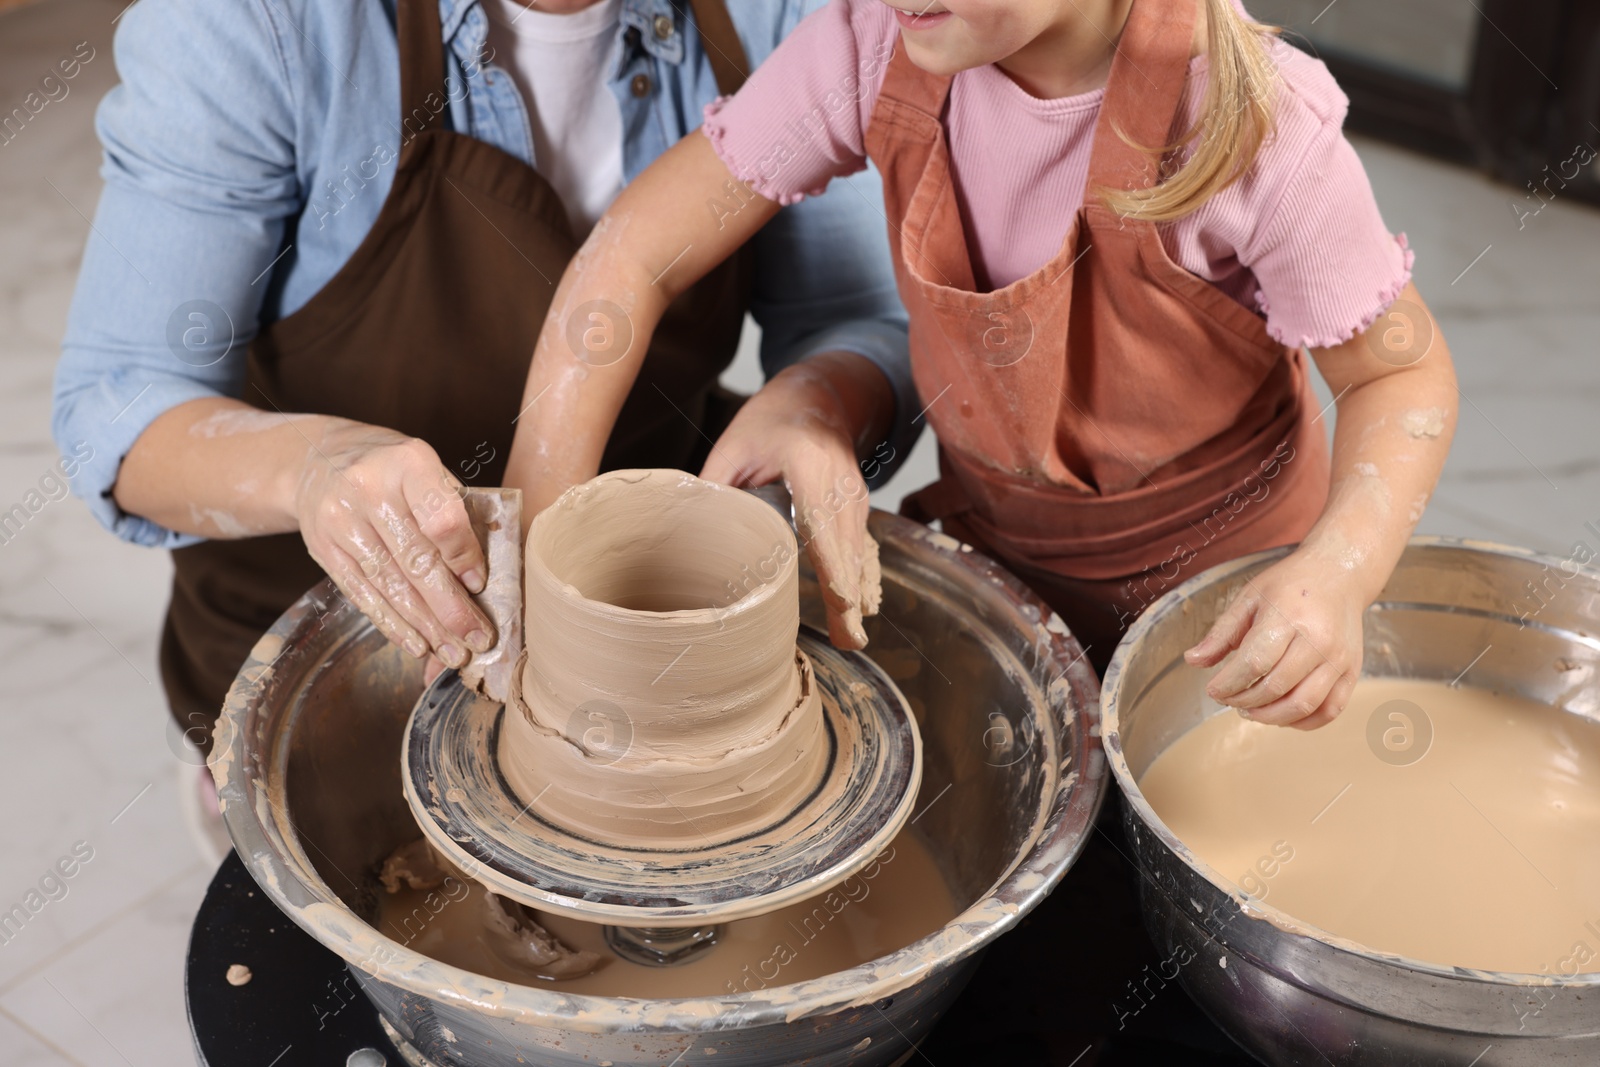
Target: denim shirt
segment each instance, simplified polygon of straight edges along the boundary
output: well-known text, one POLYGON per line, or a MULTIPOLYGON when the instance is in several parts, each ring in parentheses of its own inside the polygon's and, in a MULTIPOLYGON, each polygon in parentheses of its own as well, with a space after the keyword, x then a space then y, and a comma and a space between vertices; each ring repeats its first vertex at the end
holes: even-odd
MULTIPOLYGON (((243 394, 246 348, 262 325, 291 314, 329 281, 365 237, 388 193, 399 154, 399 64, 393 0, 141 0, 122 15, 114 47, 121 80, 97 111, 105 184, 88 241, 55 379, 54 437, 63 454, 93 453, 72 484, 102 523, 125 540, 173 548, 199 540, 121 511, 110 496, 123 457, 144 429, 164 411, 195 398, 243 394)), ((891 456, 908 453, 918 405, 908 366, 905 315, 896 295, 877 175, 868 171, 834 183, 827 194, 784 208, 755 240, 753 314, 763 330, 761 360, 767 375, 818 352, 845 349, 873 360, 894 385, 897 413, 891 456)), ((617 66, 606 73, 623 115, 625 177, 630 181, 670 145, 696 128, 718 88, 685 4, 666 0, 623 0, 617 66)), ((486 141, 537 167, 527 108, 513 80, 484 53, 488 21, 479 0, 439 0, 447 63, 445 115, 451 128, 486 141)), ((751 64, 759 64, 818 0, 730 0, 728 5, 751 64)))

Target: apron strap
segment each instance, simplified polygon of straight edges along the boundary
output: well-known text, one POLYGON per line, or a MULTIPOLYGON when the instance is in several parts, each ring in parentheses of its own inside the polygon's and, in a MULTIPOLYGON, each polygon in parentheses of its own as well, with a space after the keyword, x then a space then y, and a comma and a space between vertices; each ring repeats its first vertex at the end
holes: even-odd
MULTIPOLYGON (((447 98, 441 23, 437 0, 398 0, 397 21, 401 74, 401 129, 414 134, 427 126, 436 113, 426 103, 431 94, 441 101, 447 98)), ((747 77, 748 59, 723 0, 691 0, 696 26, 721 95, 736 93, 747 77)))
POLYGON ((1088 175, 1089 192, 1100 188, 1143 189, 1157 185, 1158 165, 1147 150, 1167 145, 1173 137, 1173 127, 1186 85, 1194 30, 1200 0, 1135 0, 1117 45, 1095 131, 1088 175))
POLYGON ((735 94, 748 77, 748 59, 731 18, 723 0, 691 0, 696 27, 720 93, 725 96, 735 94))
POLYGON ((421 132, 437 114, 443 114, 443 102, 447 99, 441 22, 437 0, 398 0, 397 28, 400 56, 401 91, 401 115, 400 119, 402 146, 409 147, 415 133, 421 132), (429 96, 436 96, 439 107, 436 112, 426 104, 429 96))

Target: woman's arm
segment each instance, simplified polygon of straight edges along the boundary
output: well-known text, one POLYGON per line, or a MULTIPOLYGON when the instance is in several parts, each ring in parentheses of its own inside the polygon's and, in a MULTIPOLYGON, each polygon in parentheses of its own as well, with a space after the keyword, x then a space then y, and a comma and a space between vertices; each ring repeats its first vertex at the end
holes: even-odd
POLYGON ((159 414, 136 440, 121 464, 113 492, 118 508, 178 532, 216 538, 235 538, 300 531, 313 558, 389 639, 419 658, 431 653, 448 666, 462 667, 471 651, 485 652, 493 642, 493 627, 466 594, 485 587, 485 564, 459 494, 461 488, 426 442, 386 429, 331 416, 261 411, 235 399, 218 397, 191 400, 159 414))
POLYGON ((1295 552, 1251 581, 1186 658, 1196 666, 1223 664, 1207 687, 1213 699, 1243 710, 1256 721, 1309 729, 1325 724, 1341 712, 1360 673, 1363 649, 1362 616, 1388 580, 1439 479, 1456 423, 1458 394, 1449 350, 1414 285, 1408 285, 1394 305, 1367 332, 1341 345, 1312 352, 1337 401, 1330 498, 1320 518, 1295 552))
POLYGON ((666 152, 619 195, 566 269, 534 351, 506 472, 506 485, 523 490, 525 523, 568 488, 594 475, 620 409, 636 378, 659 320, 672 300, 736 250, 778 211, 778 205, 738 184, 705 136, 691 134, 666 152), (726 182, 737 185, 741 207, 730 213, 725 210, 726 182))
POLYGON ((313 556, 389 638, 421 657, 431 651, 454 666, 466 661, 465 647, 488 647, 491 628, 457 581, 481 589, 483 561, 459 498, 440 484, 448 475, 425 445, 389 431, 332 418, 263 411, 244 404, 246 350, 257 329, 269 272, 285 252, 284 233, 303 206, 299 186, 297 83, 287 55, 248 5, 216 5, 197 0, 163 0, 128 9, 117 34, 116 63, 122 79, 97 112, 106 180, 85 251, 56 378, 53 429, 64 454, 89 455, 73 485, 101 522, 130 541, 175 548, 200 537, 233 538, 300 530, 313 556))

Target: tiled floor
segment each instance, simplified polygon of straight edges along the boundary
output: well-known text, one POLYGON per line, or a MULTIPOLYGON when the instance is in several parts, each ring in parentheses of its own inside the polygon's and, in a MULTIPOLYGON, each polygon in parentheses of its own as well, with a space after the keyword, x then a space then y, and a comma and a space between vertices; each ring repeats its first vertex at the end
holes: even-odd
MULTIPOLYGON (((178 789, 192 786, 193 768, 177 758, 156 679, 155 649, 169 567, 164 555, 116 543, 71 500, 48 504, 0 553, 0 912, 22 901, 73 847, 93 854, 26 926, 0 946, 0 1067, 69 1063, 97 1067, 172 1067, 192 1061, 181 990, 187 928, 210 874, 179 818, 178 789)), ((1575 540, 1600 541, 1583 523, 1600 519, 1600 458, 1594 427, 1600 396, 1600 302, 1595 287, 1600 212, 1557 201, 1519 231, 1507 189, 1380 144, 1360 144, 1390 226, 1407 231, 1418 253, 1417 282, 1439 316, 1458 360, 1465 403, 1455 452, 1421 530, 1475 536, 1566 552, 1575 540)), ((78 258, 98 191, 92 105, 115 78, 108 39, 123 0, 49 0, 0 15, 0 111, 9 111, 55 60, 86 38, 97 51, 66 97, 43 110, 0 155, 0 510, 23 497, 56 458, 48 435, 49 381, 78 258)), ((925 439, 881 504, 889 507, 933 470, 931 442, 925 439)), ((748 382, 752 364, 746 357, 735 377, 748 382)))
MULTIPOLYGON (((27 901, 29 891, 55 896, 0 949, 0 1065, 68 1064, 158 1067, 192 1062, 182 997, 182 969, 188 926, 210 876, 178 815, 179 762, 169 746, 155 666, 155 643, 170 565, 160 556, 116 543, 99 532, 79 504, 70 500, 48 503, 0 552, 0 813, 0 912, 27 901), (93 854, 65 884, 41 881, 80 842, 79 855, 93 854)), ((0 497, 7 509, 36 484, 56 458, 48 433, 50 377, 84 238, 98 193, 98 152, 91 126, 94 104, 115 79, 109 39, 120 4, 95 0, 53 1, 0 14, 0 100, 8 114, 56 61, 86 39, 96 50, 63 99, 49 103, 0 153, 0 459, 0 497)), ((192 788, 193 769, 183 766, 183 783, 192 788)))

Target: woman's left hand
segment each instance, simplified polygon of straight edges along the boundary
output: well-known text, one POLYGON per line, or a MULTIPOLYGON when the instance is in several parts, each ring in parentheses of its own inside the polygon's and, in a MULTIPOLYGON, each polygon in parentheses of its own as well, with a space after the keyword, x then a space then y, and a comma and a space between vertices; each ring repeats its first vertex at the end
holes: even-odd
POLYGON ((1327 724, 1344 709, 1360 672, 1363 654, 1362 618, 1367 604, 1352 575, 1348 580, 1337 567, 1302 550, 1294 553, 1247 583, 1201 641, 1184 654, 1188 663, 1202 668, 1222 664, 1207 686, 1207 695, 1254 721, 1309 730, 1327 724))

